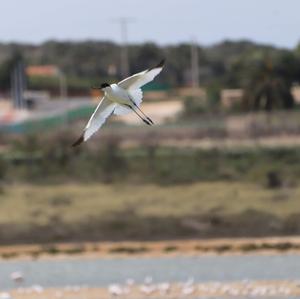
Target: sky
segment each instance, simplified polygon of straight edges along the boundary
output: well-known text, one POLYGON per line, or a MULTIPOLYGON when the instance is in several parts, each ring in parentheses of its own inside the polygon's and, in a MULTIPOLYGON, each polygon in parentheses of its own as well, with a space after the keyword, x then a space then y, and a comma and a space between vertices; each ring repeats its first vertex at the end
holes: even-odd
POLYGON ((188 42, 192 39, 202 45, 211 45, 226 39, 236 40, 241 39, 247 39, 258 42, 288 48, 294 48, 300 40, 300 0, 294 0, 150 0, 51 0, 47 1, 37 0, 1 0, 0 31, 0 42, 13 42, 40 43, 49 39, 64 40, 84 40, 91 39, 121 42, 121 27, 117 20, 121 17, 129 18, 128 27, 128 43, 141 43, 147 41, 155 42, 162 45, 188 42))

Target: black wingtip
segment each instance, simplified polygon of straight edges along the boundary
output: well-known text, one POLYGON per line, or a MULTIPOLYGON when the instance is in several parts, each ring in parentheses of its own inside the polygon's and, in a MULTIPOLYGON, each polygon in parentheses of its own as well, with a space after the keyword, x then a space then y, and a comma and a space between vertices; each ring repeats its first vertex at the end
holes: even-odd
POLYGON ((72 145, 72 147, 75 147, 81 144, 84 140, 84 136, 82 134, 72 145))
POLYGON ((165 59, 162 59, 160 63, 156 66, 156 68, 160 68, 164 66, 165 62, 165 59))
POLYGON ((165 63, 165 59, 162 59, 159 64, 149 69, 149 71, 153 69, 160 68, 162 68, 163 67, 165 63))

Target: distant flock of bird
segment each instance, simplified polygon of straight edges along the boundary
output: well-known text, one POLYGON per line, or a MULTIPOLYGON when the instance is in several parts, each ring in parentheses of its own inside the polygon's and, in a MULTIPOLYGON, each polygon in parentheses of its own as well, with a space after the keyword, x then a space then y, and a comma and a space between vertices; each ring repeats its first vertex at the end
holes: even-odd
MULTIPOLYGON (((274 284, 262 283, 256 284, 255 282, 248 280, 244 280, 239 283, 230 283, 212 282, 200 284, 196 284, 193 277, 182 283, 176 284, 172 284, 168 282, 156 283, 153 283, 152 276, 146 277, 141 285, 135 283, 134 279, 128 278, 123 285, 114 283, 108 286, 107 289, 108 294, 112 297, 124 297, 129 296, 137 292, 146 297, 156 296, 157 297, 163 297, 171 293, 176 287, 177 294, 182 297, 194 295, 205 294, 212 296, 223 294, 229 296, 237 297, 240 296, 249 296, 254 297, 282 295, 283 296, 288 296, 292 294, 292 290, 290 286, 286 284, 274 284)), ((29 288, 23 288, 21 287, 25 279, 23 273, 19 271, 11 273, 10 278, 18 287, 17 292, 23 294, 29 294, 34 293, 43 295, 44 289, 41 285, 34 285, 29 288)), ((67 292, 72 292, 77 293, 89 288, 86 286, 66 286, 63 290, 67 292)), ((0 299, 13 299, 9 292, 2 292, 0 295, 0 299)), ((62 299, 64 295, 62 290, 58 290, 55 294, 55 298, 62 299)), ((300 288, 300 282, 296 284, 300 288)))

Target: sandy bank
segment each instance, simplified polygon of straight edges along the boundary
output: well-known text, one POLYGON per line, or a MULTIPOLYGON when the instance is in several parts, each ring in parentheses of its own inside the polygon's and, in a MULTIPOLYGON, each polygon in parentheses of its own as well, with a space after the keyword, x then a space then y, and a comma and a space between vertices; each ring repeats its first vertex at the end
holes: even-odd
POLYGON ((292 253, 296 254, 300 253, 300 237, 274 237, 270 238, 220 239, 190 240, 184 240, 140 242, 104 242, 82 243, 64 243, 41 245, 24 245, 0 246, 0 255, 2 259, 21 259, 54 258, 81 257, 97 257, 101 258, 108 257, 149 256, 195 255, 201 255, 230 254, 267 254, 292 253))
POLYGON ((10 297, 18 299, 61 298, 67 299, 76 298, 86 298, 91 299, 119 297, 124 298, 168 298, 189 297, 187 298, 218 297, 246 296, 257 297, 267 297, 280 296, 283 298, 293 296, 300 296, 300 283, 295 281, 242 281, 240 282, 222 283, 216 282, 196 284, 187 282, 183 284, 171 284, 167 283, 143 285, 111 285, 106 288, 92 288, 76 286, 68 287, 57 289, 44 289, 38 285, 31 288, 13 290, 5 295, 12 296, 10 297))

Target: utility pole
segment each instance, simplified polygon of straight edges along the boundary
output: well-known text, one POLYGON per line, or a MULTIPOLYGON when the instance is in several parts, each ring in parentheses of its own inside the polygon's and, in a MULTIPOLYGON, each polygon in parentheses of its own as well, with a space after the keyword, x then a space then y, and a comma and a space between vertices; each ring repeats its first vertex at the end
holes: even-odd
POLYGON ((123 78, 127 77, 129 74, 129 66, 128 47, 128 23, 133 21, 132 18, 121 17, 115 21, 120 24, 121 34, 121 43, 122 41, 120 57, 121 63, 121 74, 123 78))
POLYGON ((195 89, 199 88, 199 61, 198 46, 194 40, 192 40, 191 43, 191 71, 192 87, 195 89))
POLYGON ((14 107, 18 109, 21 109, 25 107, 24 95, 24 91, 26 88, 26 81, 25 74, 24 65, 22 61, 18 61, 14 66, 11 72, 11 91, 13 102, 14 107))
POLYGON ((65 74, 60 70, 58 70, 57 74, 59 79, 59 83, 60 95, 61 100, 67 100, 67 83, 65 74))

